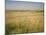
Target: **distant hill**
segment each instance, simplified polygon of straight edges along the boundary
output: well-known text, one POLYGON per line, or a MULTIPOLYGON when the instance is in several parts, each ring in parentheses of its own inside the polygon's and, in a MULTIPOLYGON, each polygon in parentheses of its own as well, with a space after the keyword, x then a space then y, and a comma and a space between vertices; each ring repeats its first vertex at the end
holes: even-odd
POLYGON ((4 10, 7 12, 44 12, 44 10, 4 10))

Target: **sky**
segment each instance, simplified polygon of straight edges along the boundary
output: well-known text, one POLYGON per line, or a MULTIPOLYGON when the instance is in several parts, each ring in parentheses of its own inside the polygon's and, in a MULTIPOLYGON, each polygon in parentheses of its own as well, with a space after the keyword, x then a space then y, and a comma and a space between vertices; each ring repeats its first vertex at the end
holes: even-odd
POLYGON ((39 2, 43 2, 43 0, 10 0, 13 1, 28 1, 39 2))
POLYGON ((18 1, 14 0, 6 0, 6 10, 43 10, 44 3, 42 2, 34 2, 24 1, 20 1, 16 0, 18 1))

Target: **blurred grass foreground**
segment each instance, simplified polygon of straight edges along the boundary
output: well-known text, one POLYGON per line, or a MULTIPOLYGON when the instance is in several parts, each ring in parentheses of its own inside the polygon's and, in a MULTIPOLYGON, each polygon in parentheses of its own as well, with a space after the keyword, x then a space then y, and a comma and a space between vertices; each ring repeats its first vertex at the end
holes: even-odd
POLYGON ((31 11, 25 10, 27 11, 21 10, 6 10, 6 33, 27 33, 40 32, 44 32, 44 20, 43 22, 44 18, 43 20, 44 14, 43 16, 43 11, 31 11))

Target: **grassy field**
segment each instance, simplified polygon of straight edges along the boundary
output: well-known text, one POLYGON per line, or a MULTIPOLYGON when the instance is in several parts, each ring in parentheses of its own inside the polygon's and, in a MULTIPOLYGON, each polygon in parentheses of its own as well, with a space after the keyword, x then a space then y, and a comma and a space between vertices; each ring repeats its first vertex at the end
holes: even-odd
POLYGON ((44 31, 43 20, 43 12, 28 12, 30 11, 25 12, 21 12, 17 11, 19 12, 14 11, 16 12, 10 11, 12 12, 8 11, 10 12, 6 12, 6 27, 8 32, 11 33, 24 33, 37 32, 43 32, 44 31))

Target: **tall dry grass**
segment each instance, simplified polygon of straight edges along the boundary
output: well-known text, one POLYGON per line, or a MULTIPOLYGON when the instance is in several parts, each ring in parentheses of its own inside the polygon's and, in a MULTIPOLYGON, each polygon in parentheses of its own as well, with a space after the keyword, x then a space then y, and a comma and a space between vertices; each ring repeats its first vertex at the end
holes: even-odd
POLYGON ((24 33, 37 32, 43 32, 44 31, 43 20, 43 12, 6 12, 6 27, 9 33, 24 33))

